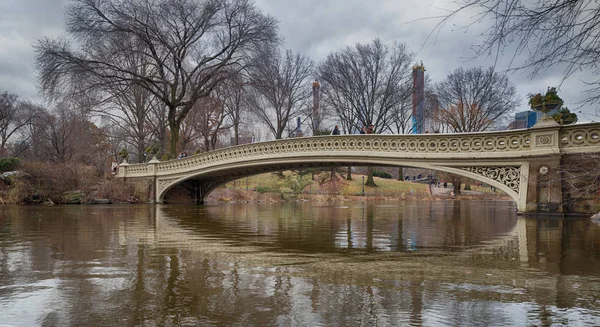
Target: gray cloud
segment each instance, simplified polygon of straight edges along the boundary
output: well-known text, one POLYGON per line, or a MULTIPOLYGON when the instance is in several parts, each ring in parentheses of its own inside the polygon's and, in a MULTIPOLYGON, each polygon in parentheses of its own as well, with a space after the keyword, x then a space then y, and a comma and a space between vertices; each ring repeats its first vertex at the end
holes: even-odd
POLYGON ((44 36, 60 35, 63 23, 63 16, 65 0, 22 0, 16 1, 0 2, 0 90, 17 94, 23 99, 39 101, 35 82, 34 59, 33 45, 36 40, 44 36))
MULTIPOLYGON (((400 1, 396 0, 307 0, 301 1, 285 0, 255 0, 258 6, 279 20, 281 34, 285 41, 285 47, 309 56, 318 62, 324 59, 330 52, 359 42, 366 43, 377 37, 386 42, 396 41, 406 43, 411 51, 415 53, 415 59, 423 61, 432 82, 441 81, 447 74, 458 67, 489 66, 497 64, 497 71, 508 68, 511 53, 509 48, 497 63, 494 57, 485 56, 473 58, 472 45, 481 40, 481 34, 487 27, 483 22, 466 27, 472 20, 471 12, 457 17, 428 38, 438 20, 426 18, 444 15, 455 4, 449 0, 400 1)), ((63 33, 64 6, 69 0, 21 0, 17 1, 0 2, 0 89, 15 93, 25 99, 40 100, 37 94, 35 80, 33 43, 43 36, 57 36, 63 33)), ((525 95, 529 93, 544 91, 549 85, 557 85, 561 82, 562 70, 556 67, 544 72, 531 81, 527 72, 516 72, 509 75, 523 99, 520 110, 527 110, 525 95)), ((560 86, 561 95, 570 108, 578 108, 577 103, 585 98, 583 80, 591 80, 591 75, 581 74, 573 76, 560 86)), ((588 113, 589 119, 594 119, 595 108, 587 106, 577 109, 588 113)), ((519 60, 526 58, 526 54, 520 54, 519 60)))

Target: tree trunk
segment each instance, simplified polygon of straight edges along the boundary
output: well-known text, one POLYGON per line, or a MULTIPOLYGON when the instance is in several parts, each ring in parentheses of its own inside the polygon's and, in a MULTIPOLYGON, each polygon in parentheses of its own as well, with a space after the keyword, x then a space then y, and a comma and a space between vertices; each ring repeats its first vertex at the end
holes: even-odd
POLYGON ((460 179, 455 179, 452 181, 453 185, 453 191, 455 195, 460 195, 461 193, 461 183, 460 179))
POLYGON ((143 143, 142 142, 138 142, 137 146, 138 162, 142 163, 144 162, 144 158, 145 148, 143 143))
POLYGON ((239 145, 239 128, 238 124, 234 124, 234 145, 239 145))
POLYGON ((163 128, 157 135, 159 147, 159 152, 157 153, 157 157, 159 158, 163 155, 169 152, 167 149, 169 145, 166 128, 163 128))
POLYGON ((379 187, 375 184, 373 176, 373 167, 368 167, 368 173, 367 180, 365 184, 365 185, 371 187, 379 187))
POLYGON ((352 167, 348 166, 347 169, 347 173, 346 180, 350 181, 353 180, 352 177, 352 167))
POLYGON ((171 132, 170 153, 172 157, 172 158, 176 158, 178 153, 179 137, 179 125, 175 123, 175 121, 171 122, 170 120, 169 125, 171 132))
POLYGON ((404 180, 403 171, 403 167, 398 167, 398 176, 399 174, 398 179, 399 181, 403 181, 404 180))

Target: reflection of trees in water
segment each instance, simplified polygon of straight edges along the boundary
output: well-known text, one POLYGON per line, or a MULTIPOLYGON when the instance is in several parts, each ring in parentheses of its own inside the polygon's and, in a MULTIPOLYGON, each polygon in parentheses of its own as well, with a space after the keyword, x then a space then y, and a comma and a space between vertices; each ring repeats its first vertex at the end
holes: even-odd
POLYGON ((245 244, 254 244, 276 249, 286 249, 305 252, 336 252, 342 249, 372 252, 387 251, 401 251, 407 248, 411 249, 436 248, 450 246, 472 246, 508 232, 515 227, 516 217, 513 206, 480 206, 462 202, 429 202, 413 203, 408 202, 404 205, 364 206, 354 203, 350 206, 338 206, 333 204, 319 205, 312 204, 242 205, 218 206, 206 207, 195 214, 181 215, 177 208, 166 208, 164 212, 168 217, 176 217, 179 225, 193 232, 245 244))
MULTIPOLYGON (((408 231, 416 231, 417 251, 421 242, 437 240, 442 244, 464 243, 459 233, 472 232, 471 242, 482 239, 497 226, 506 229, 505 208, 477 210, 469 206, 445 206, 421 209, 417 207, 358 207, 272 206, 276 214, 271 217, 267 206, 187 207, 158 207, 158 214, 167 213, 156 219, 151 207, 130 207, 109 208, 79 207, 30 208, 3 215, 0 267, 2 286, 11 283, 31 283, 37 279, 50 278, 57 280, 57 286, 43 313, 61 325, 111 325, 130 326, 147 324, 168 325, 361 325, 392 325, 404 322, 418 325, 444 318, 464 325, 520 323, 507 310, 520 303, 529 302, 530 319, 535 319, 542 306, 547 306, 548 321, 556 321, 565 315, 555 308, 579 307, 596 311, 600 287, 595 281, 600 270, 600 227, 583 220, 519 219, 519 235, 502 244, 474 248, 450 255, 448 250, 441 258, 421 256, 418 251, 395 256, 360 253, 325 254, 316 258, 314 265, 299 265, 293 255, 276 265, 252 265, 244 255, 228 256, 237 249, 230 241, 236 237, 239 243, 265 234, 269 241, 255 241, 269 251, 266 256, 284 256, 288 249, 303 249, 293 238, 306 242, 317 242, 320 236, 328 246, 337 246, 340 232, 350 248, 360 246, 377 250, 381 245, 378 240, 387 237, 392 248, 402 249, 408 231), (223 248, 216 252, 205 250, 210 241, 195 242, 193 236, 206 235, 223 248), (464 217, 444 218, 448 212, 468 211, 468 224, 464 217), (479 214, 485 210, 500 216, 486 219, 479 214), (160 233, 168 233, 176 239, 167 239, 160 233), (173 230, 160 230, 168 224, 173 230), (314 231, 317 239, 307 235, 314 231)), ((18 290, 3 287, 3 298, 11 298, 18 290)))

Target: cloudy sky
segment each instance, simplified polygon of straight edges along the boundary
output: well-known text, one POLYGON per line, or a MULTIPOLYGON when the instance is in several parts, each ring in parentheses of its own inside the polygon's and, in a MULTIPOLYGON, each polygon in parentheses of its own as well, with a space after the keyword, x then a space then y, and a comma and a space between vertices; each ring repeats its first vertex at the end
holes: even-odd
MULTIPOLYGON (((487 66, 494 65, 494 59, 487 57, 472 58, 474 53, 471 46, 481 39, 477 36, 486 28, 485 24, 477 24, 466 29, 462 27, 473 17, 467 13, 455 19, 429 37, 439 20, 432 17, 445 15, 454 5, 453 0, 300 0, 254 0, 261 9, 278 19, 281 33, 286 47, 307 55, 317 62, 323 60, 330 52, 358 42, 366 43, 377 37, 386 42, 399 41, 407 44, 410 50, 415 53, 415 59, 423 62, 432 82, 439 82, 452 70, 460 67, 487 66)), ((33 45, 42 36, 60 36, 63 29, 64 7, 68 0, 0 0, 0 90, 18 94, 21 98, 41 102, 36 86, 33 45)), ((527 72, 510 73, 509 78, 516 85, 519 95, 523 98, 520 110, 528 110, 526 94, 545 91, 548 86, 559 85, 562 71, 558 68, 544 73, 532 80, 527 72)), ((597 107, 581 106, 577 103, 585 97, 582 92, 586 75, 572 75, 560 88, 560 93, 567 106, 576 112, 583 111, 579 121, 600 121, 600 117, 594 115, 597 107)), ((507 67, 508 58, 501 58, 495 67, 499 72, 507 67)))

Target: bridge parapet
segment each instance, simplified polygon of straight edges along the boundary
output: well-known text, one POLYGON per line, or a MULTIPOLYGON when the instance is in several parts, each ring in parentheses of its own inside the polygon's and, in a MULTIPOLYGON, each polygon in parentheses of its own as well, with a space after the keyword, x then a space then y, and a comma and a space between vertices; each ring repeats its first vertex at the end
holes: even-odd
POLYGON ((597 148, 600 144, 600 126, 597 124, 581 124, 583 125, 578 125, 563 127, 560 134, 561 137, 560 142, 560 147, 563 152, 571 152, 575 151, 580 152, 597 152, 600 150, 597 148))
POLYGON ((197 167, 225 161, 243 161, 248 158, 253 157, 284 155, 287 153, 304 154, 328 152, 362 152, 369 151, 383 153, 395 153, 394 157, 443 159, 454 158, 472 158, 475 154, 490 157, 518 157, 531 148, 531 136, 528 130, 476 133, 451 134, 391 135, 380 134, 325 136, 296 138, 277 140, 225 148, 181 159, 173 160, 151 164, 130 164, 119 171, 119 177, 140 177, 168 175, 179 172, 184 172, 197 167), (155 166, 154 170, 149 166, 155 166))
MULTIPOLYGON (((189 179, 196 181, 195 187, 203 196, 222 183, 261 172, 304 167, 319 167, 375 165, 417 167, 448 172, 479 180, 499 188, 516 200, 519 210, 525 210, 526 204, 535 203, 540 191, 536 188, 538 171, 550 171, 553 177, 549 180, 560 180, 559 168, 562 154, 570 154, 600 152, 600 122, 570 126, 542 125, 531 129, 474 133, 447 134, 393 135, 378 134, 326 136, 294 138, 249 144, 225 148, 181 159, 143 164, 123 164, 118 173, 118 177, 149 177, 154 179, 156 201, 160 201, 169 188, 189 179)), ((560 201, 560 186, 552 186, 552 202, 560 201)))
POLYGON ((390 152, 406 158, 419 158, 442 159, 479 157, 484 158, 498 158, 517 157, 564 152, 598 152, 596 146, 600 145, 600 124, 581 124, 562 127, 556 126, 535 129, 476 133, 445 134, 397 135, 374 134, 308 137, 277 140, 225 148, 185 158, 150 164, 130 164, 119 171, 119 177, 141 177, 158 176, 187 171, 196 167, 226 161, 242 161, 250 157, 270 156, 289 153, 310 153, 328 151, 334 152, 357 151, 390 152))

